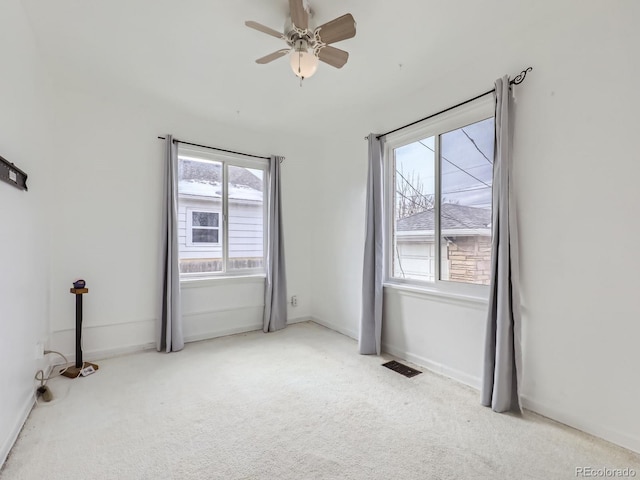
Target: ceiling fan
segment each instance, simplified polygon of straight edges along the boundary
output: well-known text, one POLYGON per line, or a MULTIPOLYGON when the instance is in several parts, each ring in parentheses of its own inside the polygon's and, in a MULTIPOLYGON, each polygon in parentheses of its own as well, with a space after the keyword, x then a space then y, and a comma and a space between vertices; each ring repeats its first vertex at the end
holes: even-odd
POLYGON ((331 44, 354 37, 356 33, 356 24, 352 15, 348 13, 314 28, 311 22, 312 15, 308 6, 303 4, 303 0, 289 0, 290 16, 286 21, 283 34, 277 31, 254 21, 246 21, 245 25, 251 28, 281 39, 287 43, 288 48, 279 50, 256 60, 257 64, 265 64, 289 54, 292 70, 301 80, 311 77, 317 70, 318 60, 337 68, 342 68, 348 60, 349 52, 330 46, 331 44))

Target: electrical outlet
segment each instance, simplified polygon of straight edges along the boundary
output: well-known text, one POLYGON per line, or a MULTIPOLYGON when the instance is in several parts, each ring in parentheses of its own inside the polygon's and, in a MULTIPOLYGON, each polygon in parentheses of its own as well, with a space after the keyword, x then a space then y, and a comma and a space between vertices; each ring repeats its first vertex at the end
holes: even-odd
POLYGON ((35 357, 38 361, 39 360, 44 358, 44 343, 40 342, 39 341, 36 345, 35 352, 35 357))
POLYGON ((291 298, 291 304, 294 308, 295 307, 298 305, 298 300, 297 295, 293 295, 291 298))

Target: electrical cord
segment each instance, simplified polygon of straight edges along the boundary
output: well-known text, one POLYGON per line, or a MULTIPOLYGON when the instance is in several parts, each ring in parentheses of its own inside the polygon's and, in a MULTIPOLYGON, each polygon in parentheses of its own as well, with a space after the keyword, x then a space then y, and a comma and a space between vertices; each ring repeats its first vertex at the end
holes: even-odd
MULTIPOLYGON (((71 365, 65 355, 57 351, 45 350, 43 354, 55 354, 60 356, 64 361, 63 368, 59 369, 54 374, 50 373, 46 377, 43 370, 38 370, 34 378, 40 383, 40 386, 36 388, 35 400, 37 405, 41 406, 50 405, 56 403, 55 399, 60 400, 67 397, 71 384, 67 382, 66 389, 62 386, 62 397, 58 394, 54 397, 47 383, 49 380, 64 374, 71 365)), ((61 365, 54 365, 52 368, 52 373, 56 368, 61 365)))
MULTIPOLYGON (((35 397, 36 403, 40 404, 39 398, 45 402, 49 402, 54 398, 50 389, 46 384, 49 379, 55 376, 59 375, 65 371, 67 367, 65 366, 64 370, 57 372, 57 375, 51 375, 51 373, 45 377, 44 370, 41 369, 37 371, 35 375, 35 379, 40 382, 40 386, 36 388, 35 397)), ((64 359, 66 364, 67 359, 64 355, 59 352, 54 352, 45 350, 43 354, 54 353, 60 355, 64 359)))
POLYGON ((64 362, 65 367, 54 375, 51 375, 51 373, 45 378, 44 372, 42 369, 38 370, 35 376, 36 380, 40 381, 40 386, 42 387, 46 385, 46 382, 52 378, 62 375, 68 369, 70 365, 65 355, 57 351, 45 350, 43 355, 52 354, 56 354, 63 358, 65 363, 64 362))

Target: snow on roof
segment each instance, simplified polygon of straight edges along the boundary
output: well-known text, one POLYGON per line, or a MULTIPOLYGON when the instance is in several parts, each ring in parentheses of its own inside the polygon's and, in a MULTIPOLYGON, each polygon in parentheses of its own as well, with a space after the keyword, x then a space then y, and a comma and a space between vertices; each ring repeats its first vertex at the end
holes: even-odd
MULTIPOLYGON (((192 180, 180 180, 178 186, 179 194, 184 195, 217 198, 221 198, 222 194, 222 186, 220 182, 212 182, 192 180)), ((245 185, 229 184, 229 200, 263 201, 263 192, 245 185)))

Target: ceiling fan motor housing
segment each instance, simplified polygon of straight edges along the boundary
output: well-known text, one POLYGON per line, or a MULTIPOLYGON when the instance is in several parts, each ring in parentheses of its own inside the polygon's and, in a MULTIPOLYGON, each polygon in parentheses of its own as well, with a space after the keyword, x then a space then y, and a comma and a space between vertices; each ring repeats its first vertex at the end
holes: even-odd
POLYGON ((285 32, 284 36, 287 43, 291 48, 297 49, 300 41, 304 41, 306 45, 307 49, 314 49, 319 39, 315 33, 315 28, 310 23, 308 28, 306 30, 302 30, 294 26, 289 18, 285 27, 285 32))
POLYGON ((296 52, 307 52, 309 49, 309 42, 305 39, 297 39, 292 46, 293 50, 296 52))

